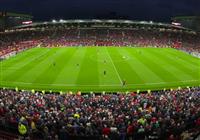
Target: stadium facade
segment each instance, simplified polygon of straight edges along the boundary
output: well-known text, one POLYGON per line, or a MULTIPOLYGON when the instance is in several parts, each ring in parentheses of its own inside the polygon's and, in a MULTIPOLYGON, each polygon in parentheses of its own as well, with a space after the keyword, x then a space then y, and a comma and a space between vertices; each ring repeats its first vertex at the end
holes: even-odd
POLYGON ((7 29, 11 29, 12 27, 21 25, 25 22, 28 21, 32 21, 33 16, 26 14, 15 13, 2 11, 1 13, 0 11, 0 31, 3 31, 7 29))
POLYGON ((194 30, 200 32, 200 16, 180 16, 172 18, 173 21, 176 22, 180 23, 181 25, 187 28, 193 29, 194 30))

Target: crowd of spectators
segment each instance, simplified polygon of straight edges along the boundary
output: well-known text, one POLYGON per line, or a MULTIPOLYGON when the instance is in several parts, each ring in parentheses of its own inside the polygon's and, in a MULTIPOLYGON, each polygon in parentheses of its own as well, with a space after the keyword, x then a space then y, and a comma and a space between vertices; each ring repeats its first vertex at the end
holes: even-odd
POLYGON ((16 32, 4 33, 0 33, 0 57, 7 55, 10 53, 16 53, 22 50, 24 50, 30 48, 35 47, 39 44, 42 37, 42 34, 35 34, 34 32, 28 31, 26 32, 16 32))
POLYGON ((87 94, 83 95, 77 94, 54 94, 32 93, 28 91, 15 91, 7 89, 0 89, 0 128, 9 131, 17 132, 18 128, 22 137, 26 137, 30 139, 44 139, 48 140, 65 139, 95 139, 118 140, 156 140, 160 139, 165 140, 190 140, 195 138, 200 133, 200 87, 167 91, 159 91, 147 93, 137 93, 124 94, 122 93, 97 95, 93 94, 87 94))
POLYGON ((190 33, 167 31, 163 31, 159 29, 148 30, 142 29, 135 30, 137 29, 87 29, 89 28, 83 29, 77 29, 79 28, 73 29, 54 28, 45 30, 39 29, 41 30, 32 30, 20 31, 4 33, 0 33, 0 56, 8 54, 14 51, 15 52, 29 48, 37 46, 39 44, 44 47, 67 46, 135 46, 133 45, 142 46, 167 47, 174 47, 175 42, 181 42, 181 46, 180 44, 179 47, 193 48, 196 50, 196 48, 200 48, 200 39, 199 35, 194 34, 190 33))
POLYGON ((55 30, 53 34, 43 41, 44 46, 53 46, 53 47, 57 45, 60 46, 131 46, 135 45, 146 46, 167 47, 173 47, 174 43, 178 41, 183 43, 183 44, 187 43, 187 47, 189 44, 189 46, 193 45, 193 47, 198 45, 196 44, 198 44, 196 40, 198 40, 196 35, 192 34, 186 35, 183 33, 171 32, 154 30, 148 31, 150 30, 134 30, 126 29, 128 30, 123 29, 119 30, 120 29, 78 29, 74 30, 55 30))

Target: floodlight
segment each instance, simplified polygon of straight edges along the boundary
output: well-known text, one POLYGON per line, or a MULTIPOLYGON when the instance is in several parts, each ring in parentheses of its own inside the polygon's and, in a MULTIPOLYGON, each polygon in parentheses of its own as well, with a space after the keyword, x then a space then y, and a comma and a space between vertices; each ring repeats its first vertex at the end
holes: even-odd
POLYGON ((59 22, 64 22, 64 20, 62 19, 60 19, 59 22))

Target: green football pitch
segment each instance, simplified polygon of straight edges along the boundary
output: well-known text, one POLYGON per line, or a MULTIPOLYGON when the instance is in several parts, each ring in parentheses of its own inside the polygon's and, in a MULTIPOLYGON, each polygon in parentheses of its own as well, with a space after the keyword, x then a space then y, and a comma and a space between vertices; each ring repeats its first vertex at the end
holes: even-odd
POLYGON ((200 86, 200 59, 192 56, 184 52, 169 48, 163 48, 119 47, 74 47, 52 48, 43 48, 39 47, 27 50, 0 62, 0 87, 11 88, 15 88, 29 90, 61 91, 65 92, 69 91, 96 92, 101 92, 105 91, 109 92, 126 91, 136 91, 168 89, 181 87, 194 86, 200 86))

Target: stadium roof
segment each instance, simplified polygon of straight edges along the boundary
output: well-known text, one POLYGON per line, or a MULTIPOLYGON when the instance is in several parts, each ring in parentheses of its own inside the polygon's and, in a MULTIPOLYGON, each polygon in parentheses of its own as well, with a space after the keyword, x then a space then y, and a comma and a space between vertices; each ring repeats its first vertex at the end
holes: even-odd
POLYGON ((17 13, 11 12, 0 11, 0 17, 3 16, 7 16, 18 17, 29 18, 33 18, 33 16, 26 14, 17 13))
MULTIPOLYGON (((97 19, 85 20, 78 19, 74 20, 65 20, 62 19, 58 20, 54 20, 46 22, 38 22, 27 25, 16 26, 14 29, 19 29, 30 28, 46 26, 51 25, 68 25, 74 24, 78 25, 85 24, 95 25, 99 24, 103 26, 101 27, 108 25, 115 25, 130 26, 134 25, 149 26, 157 26, 166 28, 179 29, 186 30, 190 30, 188 29, 180 26, 176 26, 171 24, 161 23, 150 21, 142 21, 124 20, 112 20, 114 19, 108 20, 101 20, 97 19)), ((107 26, 108 27, 110 26, 107 26)))
POLYGON ((177 17, 173 17, 172 20, 183 19, 200 19, 200 16, 175 16, 177 17))

